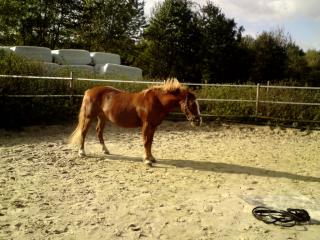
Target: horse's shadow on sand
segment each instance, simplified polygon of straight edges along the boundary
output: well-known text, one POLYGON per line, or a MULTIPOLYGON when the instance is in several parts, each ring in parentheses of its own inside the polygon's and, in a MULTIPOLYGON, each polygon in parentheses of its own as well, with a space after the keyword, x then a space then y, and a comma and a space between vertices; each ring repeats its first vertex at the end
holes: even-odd
MULTIPOLYGON (((182 168, 201 171, 208 172, 224 173, 233 174, 243 174, 247 175, 264 177, 277 178, 285 178, 293 180, 309 182, 320 182, 320 177, 306 176, 280 171, 270 170, 256 167, 244 166, 236 164, 216 162, 213 161, 211 162, 199 160, 200 161, 190 160, 184 160, 158 159, 156 164, 153 165, 154 168, 162 168, 168 166, 172 166, 178 168, 182 168)), ((125 156, 121 155, 109 155, 105 158, 112 160, 121 160, 137 162, 142 162, 142 158, 125 156)))

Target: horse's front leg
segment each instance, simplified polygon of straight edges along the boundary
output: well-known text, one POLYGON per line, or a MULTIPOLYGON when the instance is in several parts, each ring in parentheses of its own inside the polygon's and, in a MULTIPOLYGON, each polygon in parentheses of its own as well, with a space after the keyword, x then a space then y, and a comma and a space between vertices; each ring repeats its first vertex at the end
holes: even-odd
POLYGON ((147 123, 144 123, 142 129, 142 133, 144 148, 145 152, 144 157, 144 163, 151 166, 153 162, 154 164, 156 161, 151 152, 152 143, 155 130, 155 127, 154 127, 147 123))

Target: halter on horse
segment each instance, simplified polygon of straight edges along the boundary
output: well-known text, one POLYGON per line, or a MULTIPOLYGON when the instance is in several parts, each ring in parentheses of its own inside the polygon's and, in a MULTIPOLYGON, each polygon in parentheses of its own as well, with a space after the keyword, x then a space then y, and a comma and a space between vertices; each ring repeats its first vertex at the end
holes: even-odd
POLYGON ((202 121, 200 114, 199 105, 194 94, 176 80, 168 80, 163 85, 149 88, 140 92, 134 93, 130 93, 119 90, 112 87, 100 86, 89 89, 85 93, 79 115, 79 119, 77 127, 70 137, 70 142, 74 144, 80 145, 79 156, 85 156, 84 145, 85 137, 91 123, 94 119, 98 119, 96 130, 102 149, 105 154, 110 154, 104 142, 103 135, 103 131, 106 121, 108 120, 121 127, 129 128, 142 127, 142 135, 145 152, 144 157, 144 162, 151 166, 153 162, 156 162, 151 152, 151 148, 154 134, 156 128, 164 120, 166 116, 176 108, 180 106, 181 111, 185 114, 187 119, 195 126, 200 126, 202 121))

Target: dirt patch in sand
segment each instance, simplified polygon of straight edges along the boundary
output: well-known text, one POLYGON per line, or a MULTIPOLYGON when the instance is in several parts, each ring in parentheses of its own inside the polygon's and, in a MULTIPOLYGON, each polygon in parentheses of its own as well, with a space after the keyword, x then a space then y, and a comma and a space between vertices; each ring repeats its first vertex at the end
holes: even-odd
POLYGON ((93 131, 88 136, 86 147, 88 158, 78 158, 77 150, 65 143, 68 136, 73 130, 73 126, 30 127, 18 132, 0 131, 0 239, 193 239, 319 239, 320 225, 316 220, 320 220, 320 131, 301 131, 294 129, 273 129, 263 126, 203 124, 201 128, 194 128, 183 122, 164 122, 156 132, 152 152, 159 162, 152 168, 145 166, 141 161, 143 150, 139 129, 122 129, 109 125, 105 130, 106 144, 112 155, 103 155, 93 131), (252 208, 262 204, 277 208, 304 208, 309 212, 313 220, 312 224, 285 228, 265 224, 255 219, 251 213, 252 208))

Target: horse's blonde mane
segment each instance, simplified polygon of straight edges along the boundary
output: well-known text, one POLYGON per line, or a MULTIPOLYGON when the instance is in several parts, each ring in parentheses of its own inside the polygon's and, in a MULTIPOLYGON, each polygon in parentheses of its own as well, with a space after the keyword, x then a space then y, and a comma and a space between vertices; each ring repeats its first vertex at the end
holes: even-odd
POLYGON ((171 78, 164 81, 164 84, 151 87, 150 89, 159 89, 165 92, 173 92, 177 90, 186 90, 187 88, 183 85, 175 78, 171 78))

